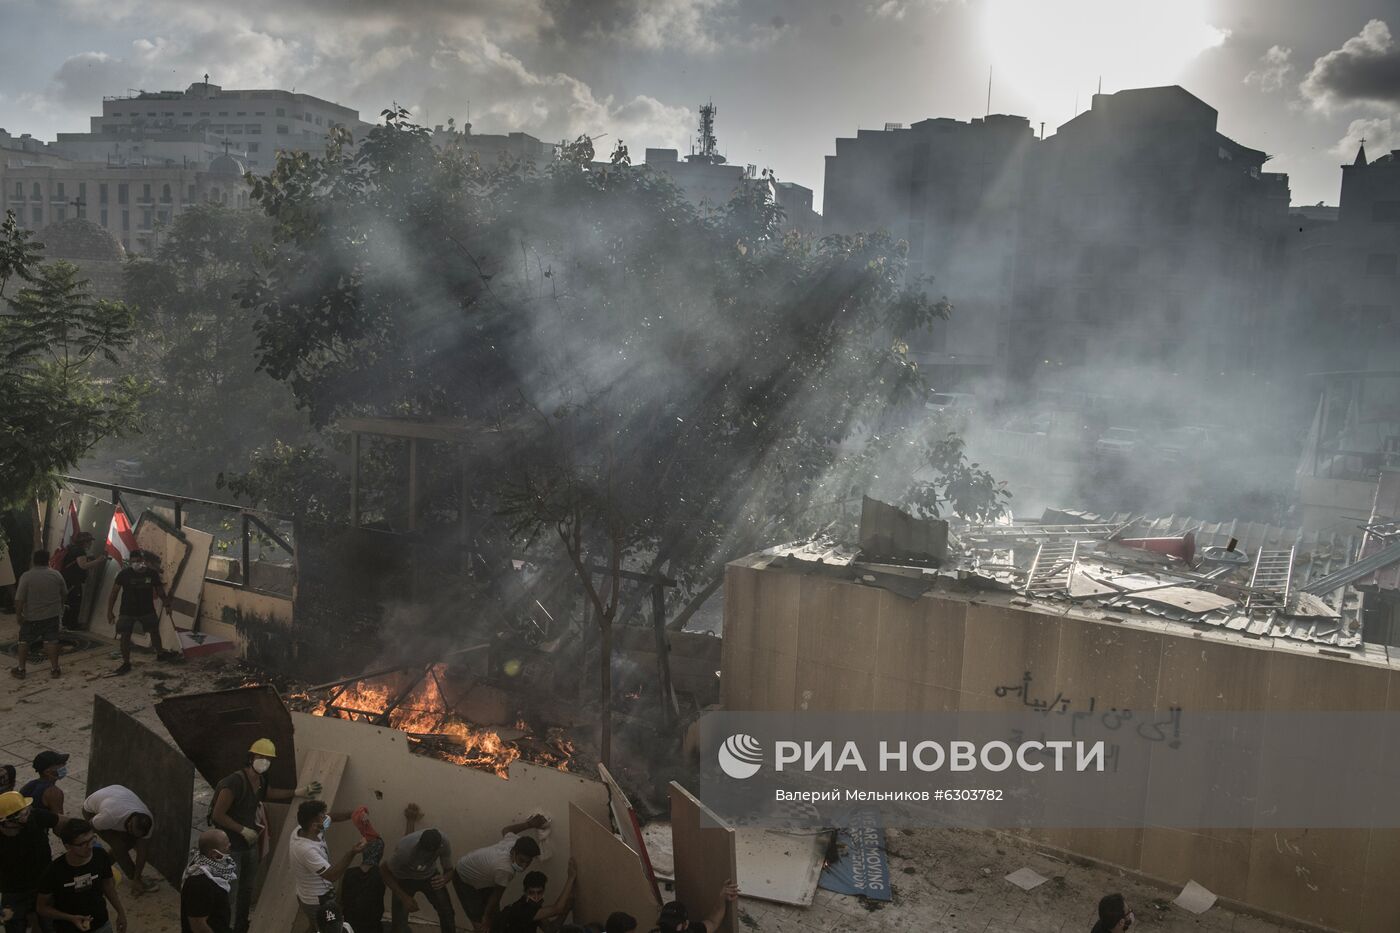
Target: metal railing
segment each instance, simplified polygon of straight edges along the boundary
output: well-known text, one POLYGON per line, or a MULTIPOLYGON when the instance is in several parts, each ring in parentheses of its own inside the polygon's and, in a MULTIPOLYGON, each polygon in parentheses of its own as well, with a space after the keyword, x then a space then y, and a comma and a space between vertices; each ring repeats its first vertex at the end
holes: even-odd
POLYGON ((251 546, 254 528, 291 556, 295 556, 295 550, 292 544, 271 526, 270 522, 291 520, 289 516, 265 510, 252 509, 236 504, 100 481, 63 474, 62 479, 70 485, 101 489, 109 493, 113 506, 124 505, 123 496, 154 499, 170 503, 174 513, 174 527, 178 530, 184 526, 184 514, 186 506, 195 506, 237 514, 240 518, 240 579, 236 581, 205 577, 221 583, 244 589, 255 589, 251 585, 251 546))

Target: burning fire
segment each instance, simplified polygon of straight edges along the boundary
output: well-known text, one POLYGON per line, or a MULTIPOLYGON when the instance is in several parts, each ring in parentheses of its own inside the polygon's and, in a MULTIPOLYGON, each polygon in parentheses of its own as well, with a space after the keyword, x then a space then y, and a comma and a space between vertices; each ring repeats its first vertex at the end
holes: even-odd
MULTIPOLYGON (((495 730, 470 725, 455 714, 441 687, 446 664, 432 666, 405 697, 403 689, 384 681, 357 681, 327 699, 317 701, 310 711, 317 715, 383 724, 407 733, 418 748, 448 761, 491 771, 503 778, 507 778, 510 764, 523 756, 521 749, 495 730), (391 710, 385 723, 385 710, 391 710)), ((544 741, 533 741, 529 761, 567 771, 572 745, 559 729, 550 729, 544 741)), ((523 732, 528 732, 528 726, 522 722, 516 725, 523 732)))

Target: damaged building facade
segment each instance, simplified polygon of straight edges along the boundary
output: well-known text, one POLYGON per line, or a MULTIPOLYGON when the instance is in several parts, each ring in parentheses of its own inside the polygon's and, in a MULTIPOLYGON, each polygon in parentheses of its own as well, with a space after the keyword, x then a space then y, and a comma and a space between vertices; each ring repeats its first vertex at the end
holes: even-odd
MULTIPOLYGON (((773 549, 733 562, 727 570, 723 656, 723 707, 730 710, 835 712, 866 711, 936 712, 1037 710, 1049 714, 1171 710, 1186 742, 1192 713, 1394 710, 1400 702, 1400 661, 1387 646, 1365 642, 1359 588, 1378 587, 1394 596, 1400 549, 1352 562, 1355 540, 1241 523, 1216 524, 1176 519, 1148 520, 1051 512, 1040 522, 950 528, 947 555, 935 566, 826 540, 773 549)), ((1019 833, 1036 843, 1168 885, 1197 881, 1224 898, 1277 917, 1333 929, 1383 932, 1400 926, 1391 880, 1400 868, 1400 833, 1392 829, 1135 828, 1027 829, 1019 833)), ((1242 774, 1229 779, 1245 787, 1262 776, 1242 774)))

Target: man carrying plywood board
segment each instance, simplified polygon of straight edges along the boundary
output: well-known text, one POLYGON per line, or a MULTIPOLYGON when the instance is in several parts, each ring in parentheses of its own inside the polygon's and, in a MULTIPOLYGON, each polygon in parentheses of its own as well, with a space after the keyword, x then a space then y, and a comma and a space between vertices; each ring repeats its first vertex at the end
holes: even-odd
POLYGON ((734 882, 737 872, 734 831, 680 785, 672 781, 670 788, 671 816, 674 862, 678 900, 666 905, 658 921, 660 933, 733 933, 733 917, 728 905, 737 899, 738 890, 734 882), (708 912, 704 921, 689 920, 691 910, 708 912))

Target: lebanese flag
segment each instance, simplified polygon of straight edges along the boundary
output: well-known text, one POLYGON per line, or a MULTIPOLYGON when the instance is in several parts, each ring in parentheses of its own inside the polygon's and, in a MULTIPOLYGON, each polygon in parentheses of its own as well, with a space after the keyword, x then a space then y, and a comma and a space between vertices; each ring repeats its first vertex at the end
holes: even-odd
POLYGON ((131 555, 138 547, 131 525, 122 506, 117 506, 113 515, 105 548, 108 554, 119 561, 129 561, 131 555))
POLYGON ((59 547, 52 553, 49 563, 50 568, 61 571, 66 550, 72 543, 79 530, 78 508, 76 500, 70 500, 64 523, 63 531, 59 547))

